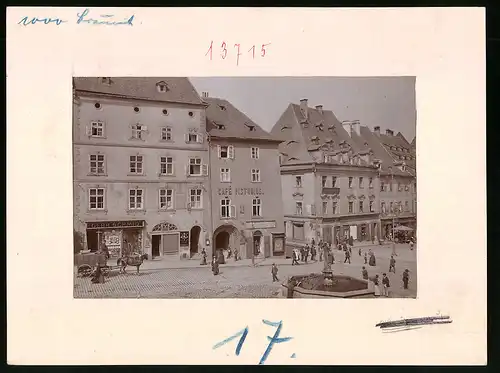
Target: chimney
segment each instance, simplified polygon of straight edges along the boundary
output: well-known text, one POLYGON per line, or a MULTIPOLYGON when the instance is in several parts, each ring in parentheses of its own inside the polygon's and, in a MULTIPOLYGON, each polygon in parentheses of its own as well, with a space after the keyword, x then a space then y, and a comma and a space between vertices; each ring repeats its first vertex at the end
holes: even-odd
POLYGON ((356 133, 359 136, 361 136, 360 131, 360 121, 358 120, 354 120, 352 123, 352 131, 356 133))
POLYGON ((373 131, 375 131, 373 132, 377 135, 380 135, 380 126, 375 126, 373 131))
POLYGON ((394 134, 394 133, 391 129, 387 129, 386 131, 386 135, 391 136, 395 135, 394 134))
POLYGON ((306 119, 308 119, 308 99, 301 99, 300 102, 300 108, 302 112, 306 119))
POLYGON ((209 97, 209 93, 207 92, 202 92, 202 98, 208 98, 209 97))
POLYGON ((323 113, 323 105, 318 105, 315 107, 322 116, 323 113))

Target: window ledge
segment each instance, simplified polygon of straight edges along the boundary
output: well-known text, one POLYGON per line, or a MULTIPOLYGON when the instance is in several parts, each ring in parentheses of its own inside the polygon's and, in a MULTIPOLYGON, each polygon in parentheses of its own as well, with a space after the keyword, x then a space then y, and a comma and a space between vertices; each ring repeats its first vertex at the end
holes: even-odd
POLYGON ((131 137, 130 136, 129 141, 138 141, 145 142, 145 139, 142 139, 131 137))
POLYGON ((144 173, 139 173, 141 174, 137 173, 128 173, 127 176, 146 176, 146 174, 144 173))
POLYGON ((109 176, 108 175, 107 173, 88 173, 87 176, 105 177, 109 176))
POLYGON ((158 176, 161 177, 175 177, 175 174, 174 173, 170 174, 168 174, 158 173, 158 176))
POLYGON ((128 214, 145 214, 146 212, 146 210, 144 209, 127 209, 126 212, 128 214))
POLYGON ((174 208, 161 208, 157 210, 159 214, 160 213, 166 213, 164 212, 171 213, 175 213, 176 211, 176 209, 174 208))
POLYGON ((87 137, 90 139, 107 139, 107 136, 96 136, 88 135, 87 137))
POLYGON ((222 183, 227 184, 232 182, 230 181, 220 181, 220 183, 222 183))
POLYGON ((87 213, 90 214, 98 214, 102 213, 107 214, 108 212, 108 210, 106 209, 91 209, 87 208, 87 213))
POLYGON ((174 143, 174 140, 170 139, 171 140, 164 139, 160 139, 159 142, 162 143, 174 143))
POLYGON ((251 183, 262 183, 262 181, 251 181, 251 183))

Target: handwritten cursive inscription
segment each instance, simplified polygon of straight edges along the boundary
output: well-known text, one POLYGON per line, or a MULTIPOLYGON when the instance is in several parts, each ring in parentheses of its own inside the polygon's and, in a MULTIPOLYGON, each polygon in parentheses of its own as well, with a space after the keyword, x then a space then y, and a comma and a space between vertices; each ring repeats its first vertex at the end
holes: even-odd
MULTIPOLYGON (((240 43, 233 44, 236 61, 236 65, 238 66, 240 61, 240 57, 245 54, 240 52, 242 47, 240 43)), ((228 57, 228 47, 227 42, 223 41, 220 46, 220 50, 219 57, 224 60, 228 57)), ((268 43, 264 44, 261 44, 260 53, 260 57, 265 57, 267 52, 267 47, 272 43, 268 43)), ((213 58, 213 52, 214 44, 212 40, 208 49, 205 55, 209 57, 211 61, 213 58)), ((251 55, 251 59, 255 59, 255 51, 256 47, 254 44, 246 53, 251 55)))
MULTIPOLYGON (((76 18, 76 24, 104 25, 109 26, 134 26, 135 14, 120 20, 114 19, 115 16, 112 14, 102 14, 95 17, 89 17, 90 11, 87 7, 82 13, 77 13, 76 18)), ((18 25, 26 26, 38 24, 54 24, 58 26, 64 23, 68 23, 69 21, 58 18, 42 18, 25 16, 18 23, 18 25)))
POLYGON ((49 24, 55 24, 58 26, 63 23, 64 23, 68 22, 66 20, 62 20, 58 18, 42 18, 42 19, 35 17, 31 18, 31 19, 27 16, 19 20, 18 24, 24 26, 33 25, 38 23, 49 24))
POLYGON ((78 19, 77 20, 77 24, 86 23, 96 25, 109 25, 113 26, 122 25, 126 25, 133 26, 133 21, 135 16, 133 15, 126 19, 119 21, 111 20, 115 15, 109 14, 100 15, 101 20, 97 19, 89 18, 85 18, 89 15, 90 11, 87 7, 81 14, 77 14, 78 19))
MULTIPOLYGON (((269 343, 265 351, 260 360, 259 365, 264 364, 272 350, 273 346, 276 344, 286 342, 292 339, 292 337, 279 337, 283 325, 282 321, 277 322, 273 322, 266 320, 262 320, 263 323, 269 326, 276 327, 276 331, 272 337, 268 336, 269 343)), ((235 352, 236 356, 239 356, 243 345, 248 334, 249 330, 248 326, 233 335, 214 345, 212 349, 216 349, 237 338, 240 337, 235 352)), ((291 356, 291 358, 296 358, 296 354, 294 352, 291 356)))

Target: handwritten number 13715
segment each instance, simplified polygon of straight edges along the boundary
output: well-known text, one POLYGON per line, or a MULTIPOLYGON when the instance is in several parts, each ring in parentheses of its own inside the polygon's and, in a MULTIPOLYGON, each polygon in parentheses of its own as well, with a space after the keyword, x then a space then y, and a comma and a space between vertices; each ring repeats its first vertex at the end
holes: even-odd
MULTIPOLYGON (((228 47, 227 42, 223 41, 220 46, 220 58, 224 60, 228 57, 228 47)), ((236 54, 236 64, 239 65, 239 60, 243 53, 241 53, 241 44, 234 44, 233 49, 236 54)), ((210 60, 214 59, 213 58, 213 50, 214 48, 213 41, 211 41, 210 45, 205 55, 205 56, 209 56, 210 60)), ((261 57, 265 57, 267 52, 266 47, 272 43, 261 44, 260 55, 261 57)), ((255 59, 255 54, 256 46, 254 45, 246 52, 251 54, 253 59, 255 59)))

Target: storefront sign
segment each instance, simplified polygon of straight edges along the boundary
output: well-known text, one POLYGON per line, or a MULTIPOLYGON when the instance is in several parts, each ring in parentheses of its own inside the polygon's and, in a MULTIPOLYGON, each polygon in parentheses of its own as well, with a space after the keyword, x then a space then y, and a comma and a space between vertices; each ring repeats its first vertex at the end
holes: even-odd
POLYGON ((256 195, 264 195, 263 189, 258 187, 250 188, 235 188, 229 187, 225 187, 227 188, 218 188, 218 194, 219 196, 223 196, 240 195, 242 196, 247 195, 255 196, 256 195))
POLYGON ((276 226, 276 222, 274 221, 265 221, 255 222, 249 221, 251 222, 246 222, 246 228, 249 229, 258 229, 275 228, 276 226))
POLYGON ((144 227, 144 220, 135 220, 131 221, 117 221, 95 222, 87 222, 87 229, 110 229, 129 228, 133 228, 135 227, 140 228, 144 227))

